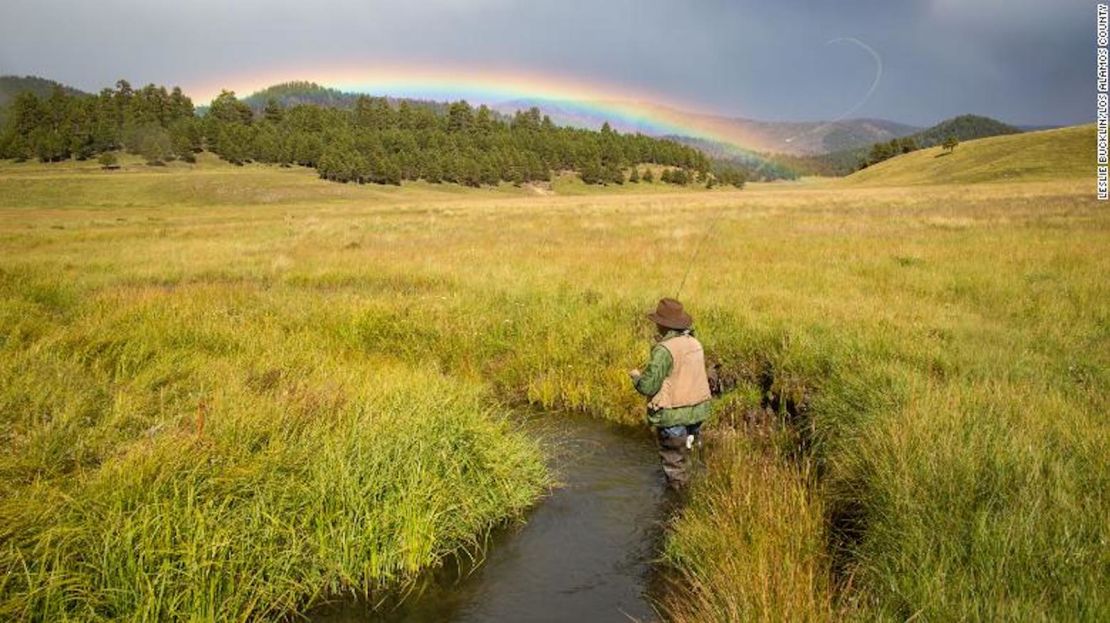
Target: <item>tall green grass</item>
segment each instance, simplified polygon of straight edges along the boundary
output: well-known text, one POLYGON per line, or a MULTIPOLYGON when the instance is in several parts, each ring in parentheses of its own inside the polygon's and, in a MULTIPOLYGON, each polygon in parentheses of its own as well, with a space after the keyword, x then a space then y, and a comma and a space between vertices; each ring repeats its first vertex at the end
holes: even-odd
POLYGON ((195 287, 173 295, 158 287, 79 296, 48 274, 19 270, 0 273, 6 308, 19 310, 4 317, 0 401, 6 442, 0 465, 4 485, 0 507, 0 569, 3 573, 1 613, 14 619, 233 619, 282 616, 334 595, 395 588, 455 549, 476 547, 483 531, 532 504, 546 477, 538 447, 489 406, 489 398, 479 386, 400 363, 397 358, 328 351, 255 295, 233 286, 195 287))
POLYGON ((813 477, 804 470, 777 460, 737 431, 728 431, 713 438, 713 451, 709 456, 709 477, 696 482, 686 507, 673 526, 662 559, 677 571, 672 590, 665 594, 662 605, 668 619, 678 622, 698 622, 710 619, 732 621, 776 620, 783 621, 829 621, 834 614, 824 509, 814 493, 813 477))

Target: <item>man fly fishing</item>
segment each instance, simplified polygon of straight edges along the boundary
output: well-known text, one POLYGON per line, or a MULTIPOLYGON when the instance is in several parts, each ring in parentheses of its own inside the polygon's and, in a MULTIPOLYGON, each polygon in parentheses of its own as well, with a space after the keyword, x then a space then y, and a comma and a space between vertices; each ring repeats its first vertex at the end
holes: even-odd
POLYGON ((647 407, 647 422, 656 429, 664 473, 671 489, 681 490, 688 481, 689 452, 699 440, 701 423, 709 416, 711 393, 703 347, 694 335, 693 321, 680 302, 671 298, 664 298, 659 301, 656 311, 647 315, 657 326, 657 340, 651 351, 650 360, 643 370, 634 369, 629 372, 635 389, 649 399, 647 407))

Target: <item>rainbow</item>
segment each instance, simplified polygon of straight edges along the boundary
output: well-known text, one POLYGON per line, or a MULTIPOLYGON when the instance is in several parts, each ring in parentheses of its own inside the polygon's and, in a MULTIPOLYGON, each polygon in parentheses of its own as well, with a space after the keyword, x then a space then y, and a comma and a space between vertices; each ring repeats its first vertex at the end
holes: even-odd
POLYGON ((349 65, 325 68, 305 66, 245 74, 221 76, 218 80, 183 86, 201 102, 209 102, 223 89, 234 90, 240 97, 283 82, 307 80, 346 92, 446 101, 464 99, 476 104, 495 104, 520 100, 534 100, 557 107, 566 114, 592 120, 608 120, 614 127, 656 135, 681 135, 727 144, 745 151, 766 149, 761 137, 748 135, 725 118, 702 112, 696 103, 679 100, 663 94, 644 91, 625 85, 590 82, 573 77, 505 69, 475 69, 442 65, 427 67, 406 65, 388 66, 349 65))

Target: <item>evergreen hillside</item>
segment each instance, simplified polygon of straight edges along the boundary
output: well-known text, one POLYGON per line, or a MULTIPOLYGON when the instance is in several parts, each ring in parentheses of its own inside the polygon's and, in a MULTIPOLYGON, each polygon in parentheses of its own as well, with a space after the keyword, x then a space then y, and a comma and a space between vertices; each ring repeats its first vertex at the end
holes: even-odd
POLYGON ((992 118, 975 115, 962 115, 944 121, 923 131, 910 135, 920 147, 930 147, 941 144, 948 136, 953 136, 961 141, 965 141, 994 136, 1021 133, 1020 129, 992 118))
POLYGON ((32 93, 40 98, 46 98, 52 93, 55 87, 61 87, 66 94, 73 96, 87 94, 79 90, 48 79, 32 76, 23 76, 6 75, 0 77, 0 107, 5 106, 15 99, 20 93, 32 93))
POLYGON ((1040 181, 1064 178, 1094 177, 1093 156, 1095 152, 1096 127, 1092 124, 1036 132, 990 137, 961 143, 949 153, 937 146, 898 156, 857 172, 844 179, 844 183, 879 186, 887 186, 1015 181, 1040 181))
POLYGON ((336 89, 321 86, 315 83, 307 81, 292 81, 284 83, 273 85, 244 97, 242 101, 256 111, 262 111, 265 106, 271 99, 286 107, 290 107, 303 104, 311 104, 321 106, 348 109, 352 109, 358 96, 340 91, 336 89))
POLYGON ((23 76, 6 75, 0 77, 0 127, 6 125, 10 112, 9 105, 20 93, 31 93, 41 98, 49 96, 56 87, 61 89, 69 95, 83 95, 84 93, 76 89, 51 80, 32 76, 23 76))
MULTIPOLYGON (((826 152, 840 151, 869 145, 881 139, 884 135, 891 138, 898 138, 913 134, 920 128, 883 119, 854 119, 829 123, 824 129, 819 126, 813 130, 822 133, 820 149, 826 152)), ((793 142, 800 139, 795 138, 793 142)))
MULTIPOLYGON (((310 81, 292 81, 274 85, 248 95, 241 100, 257 113, 263 112, 267 104, 273 101, 285 108, 289 108, 300 105, 314 105, 329 108, 353 110, 363 94, 346 92, 336 89, 322 86, 310 81)), ((402 102, 430 109, 439 114, 447 114, 449 103, 418 99, 385 97, 386 101, 392 106, 396 107, 402 102)), ((207 107, 198 107, 198 111, 207 112, 207 107)))
POLYGON ((106 167, 113 165, 118 148, 143 156, 151 166, 174 160, 194 161, 197 153, 207 150, 234 164, 257 162, 314 167, 324 180, 400 184, 402 180, 457 183, 472 186, 549 181, 553 171, 576 171, 587 184, 625 183, 625 170, 642 163, 676 167, 660 179, 672 184, 743 183, 742 173, 726 167, 711 168, 708 158, 698 150, 667 140, 616 132, 606 124, 598 131, 559 127, 537 109, 519 111, 507 120, 484 105, 475 109, 464 101, 432 106, 358 95, 351 110, 311 103, 284 106, 276 97, 299 92, 324 103, 341 101, 342 93, 296 82, 272 90, 260 112, 227 90, 213 100, 205 116, 198 116, 190 99, 179 90, 149 85, 137 90, 121 79, 115 89, 105 89, 97 95, 71 94, 55 83, 47 97, 23 91, 12 101, 9 118, 0 127, 0 158, 53 162, 102 156, 106 167))

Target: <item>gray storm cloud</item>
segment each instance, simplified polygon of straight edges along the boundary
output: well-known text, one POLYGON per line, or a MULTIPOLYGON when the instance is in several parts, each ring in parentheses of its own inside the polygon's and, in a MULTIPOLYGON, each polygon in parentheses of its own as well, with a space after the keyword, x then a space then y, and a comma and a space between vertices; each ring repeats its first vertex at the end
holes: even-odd
POLYGON ((793 0, 776 2, 726 1, 443 0, 398 2, 337 0, 306 2, 213 2, 6 0, 0 7, 0 73, 43 75, 92 91, 125 76, 134 83, 200 84, 221 77, 294 66, 306 68, 304 78, 330 63, 449 64, 477 67, 492 63, 529 72, 580 76, 592 82, 611 81, 700 103, 706 111, 763 119, 830 120, 853 105, 870 88, 875 63, 853 46, 827 46, 828 40, 855 38, 882 54, 883 82, 855 115, 887 118, 922 125, 965 112, 991 115, 1013 123, 1060 124, 1092 121, 1093 4, 1080 0, 923 0, 918 2, 793 0))

